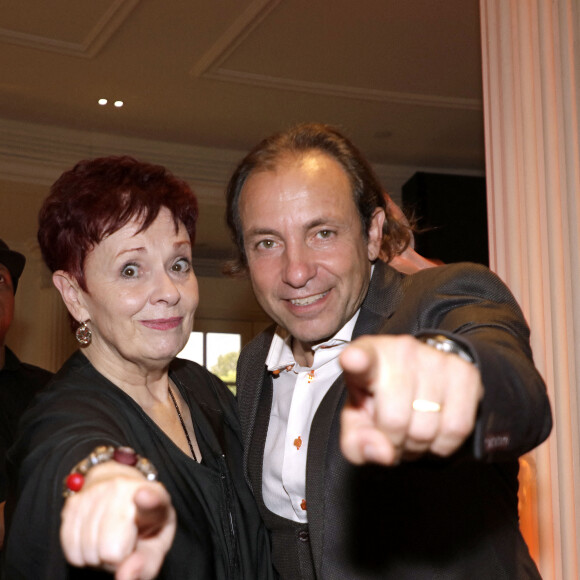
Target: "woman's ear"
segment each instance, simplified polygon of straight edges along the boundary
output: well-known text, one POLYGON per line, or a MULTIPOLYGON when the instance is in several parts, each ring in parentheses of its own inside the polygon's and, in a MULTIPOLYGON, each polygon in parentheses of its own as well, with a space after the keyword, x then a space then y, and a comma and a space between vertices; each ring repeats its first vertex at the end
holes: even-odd
POLYGON ((90 319, 90 316, 86 307, 83 292, 75 278, 68 273, 62 270, 58 270, 53 273, 53 283, 59 292, 69 312, 74 319, 80 322, 90 319))

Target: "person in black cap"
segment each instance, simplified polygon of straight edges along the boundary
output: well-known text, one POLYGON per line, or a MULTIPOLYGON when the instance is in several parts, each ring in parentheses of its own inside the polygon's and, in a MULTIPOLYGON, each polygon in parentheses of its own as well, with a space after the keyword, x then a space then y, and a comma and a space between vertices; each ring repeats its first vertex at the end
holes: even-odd
POLYGON ((19 279, 25 266, 25 257, 21 254, 10 249, 4 241, 0 239, 0 549, 2 548, 4 536, 4 505, 6 498, 6 473, 5 469, 6 455, 15 438, 19 418, 38 390, 50 380, 52 373, 38 367, 20 362, 14 354, 5 344, 5 338, 14 317, 14 298, 19 279))

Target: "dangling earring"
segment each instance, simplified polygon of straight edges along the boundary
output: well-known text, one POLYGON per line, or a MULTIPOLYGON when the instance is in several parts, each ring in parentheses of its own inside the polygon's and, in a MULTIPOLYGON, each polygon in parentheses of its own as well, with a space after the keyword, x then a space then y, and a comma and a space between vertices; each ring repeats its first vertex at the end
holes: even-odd
POLYGON ((87 325, 85 321, 82 321, 80 325, 77 329, 75 333, 76 339, 81 346, 86 346, 90 344, 92 339, 92 333, 90 329, 87 325))

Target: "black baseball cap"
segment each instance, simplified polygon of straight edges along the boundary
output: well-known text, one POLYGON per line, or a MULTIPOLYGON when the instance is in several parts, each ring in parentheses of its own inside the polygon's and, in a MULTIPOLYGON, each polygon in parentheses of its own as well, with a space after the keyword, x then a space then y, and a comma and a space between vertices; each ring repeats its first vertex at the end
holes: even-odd
POLYGON ((26 260, 25 256, 15 251, 11 250, 5 242, 0 238, 0 263, 7 267, 11 275, 14 293, 16 291, 19 278, 23 271, 26 260))

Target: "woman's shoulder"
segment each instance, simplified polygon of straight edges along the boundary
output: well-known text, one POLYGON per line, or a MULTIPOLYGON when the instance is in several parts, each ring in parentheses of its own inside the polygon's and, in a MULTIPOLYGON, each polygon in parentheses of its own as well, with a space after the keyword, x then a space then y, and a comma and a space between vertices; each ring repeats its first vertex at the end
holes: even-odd
POLYGON ((67 360, 44 389, 38 394, 29 408, 27 414, 31 420, 46 422, 55 421, 57 417, 65 423, 73 417, 75 425, 84 420, 108 424, 126 420, 126 415, 132 412, 135 405, 130 397, 123 391, 98 372, 81 352, 76 352, 67 360))
POLYGON ((56 384, 65 387, 68 385, 75 384, 80 382, 84 385, 90 386, 94 383, 99 382, 102 377, 89 361, 87 357, 80 351, 76 351, 66 360, 58 371, 54 374, 51 385, 56 384))
POLYGON ((235 397, 222 380, 202 366, 195 362, 185 359, 177 358, 171 363, 170 370, 170 375, 174 380, 178 379, 182 386, 191 393, 198 401, 210 404, 210 402, 218 402, 221 406, 225 403, 229 406, 233 403, 235 404, 235 397))

